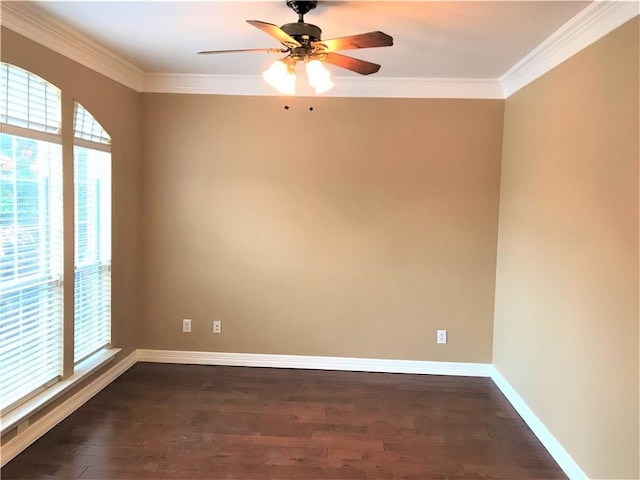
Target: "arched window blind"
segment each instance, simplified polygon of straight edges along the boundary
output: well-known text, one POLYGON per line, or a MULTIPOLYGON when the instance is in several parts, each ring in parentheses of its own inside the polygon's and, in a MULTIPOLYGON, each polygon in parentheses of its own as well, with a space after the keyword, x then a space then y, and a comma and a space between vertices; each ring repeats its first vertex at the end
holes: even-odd
POLYGON ((110 345, 111 341, 111 171, 110 136, 87 110, 80 104, 76 102, 74 120, 74 227, 75 241, 74 264, 75 275, 74 288, 74 362, 78 363, 92 354, 110 345))
POLYGON ((61 113, 60 90, 45 80, 25 70, 3 62, 0 66, 1 71, 0 76, 2 82, 0 90, 0 123, 48 133, 59 133, 61 124, 61 113))
POLYGON ((40 77, 12 65, 3 62, 0 67, 0 409, 4 413, 58 380, 62 374, 62 332, 63 322, 62 299, 63 246, 62 227, 62 153, 60 136, 61 114, 60 90, 40 77))

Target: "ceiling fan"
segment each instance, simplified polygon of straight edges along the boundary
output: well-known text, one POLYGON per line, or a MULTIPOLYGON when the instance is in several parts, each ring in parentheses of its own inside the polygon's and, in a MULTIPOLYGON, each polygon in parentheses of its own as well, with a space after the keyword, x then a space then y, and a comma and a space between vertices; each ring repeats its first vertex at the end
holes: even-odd
POLYGON ((393 38, 380 31, 376 31, 344 37, 323 40, 321 37, 322 31, 318 26, 304 22, 304 15, 317 6, 317 1, 286 0, 286 5, 299 15, 296 23, 288 23, 280 27, 271 23, 255 20, 247 20, 248 23, 268 34, 280 42, 285 48, 242 49, 199 51, 202 55, 229 53, 252 52, 283 53, 287 55, 274 63, 263 75, 267 82, 283 93, 291 94, 295 93, 295 66, 298 61, 305 61, 309 84, 316 88, 316 93, 321 93, 333 87, 329 72, 322 66, 323 62, 364 75, 371 75, 380 69, 381 65, 337 53, 335 51, 388 46, 393 45, 393 38))

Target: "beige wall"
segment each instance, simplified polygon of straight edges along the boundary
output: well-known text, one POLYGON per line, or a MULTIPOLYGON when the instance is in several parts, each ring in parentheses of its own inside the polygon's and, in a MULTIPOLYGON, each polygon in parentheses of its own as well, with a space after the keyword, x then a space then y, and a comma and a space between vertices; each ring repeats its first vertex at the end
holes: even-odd
POLYGON ((638 478, 639 371, 638 248, 639 78, 638 17, 631 21, 506 100, 495 310, 494 364, 590 478, 638 478))
POLYGON ((493 307, 503 100, 433 100, 243 97, 143 94, 143 210, 144 248, 142 348, 477 362, 491 362, 493 307), (449 330, 449 345, 435 345, 436 328, 449 330), (193 334, 181 334, 181 318, 192 318, 193 334), (223 321, 223 335, 211 334, 211 321, 223 321))
MULTIPOLYGON (((113 215, 112 326, 113 345, 122 349, 119 359, 133 351, 138 347, 138 325, 140 313, 139 295, 140 219, 140 95, 124 86, 74 62, 7 29, 1 28, 1 60, 28 70, 48 80, 63 91, 63 121, 72 122, 74 99, 84 105, 112 136, 113 215)), ((64 191, 65 239, 70 246, 73 238, 73 215, 72 188, 64 191)), ((73 326, 71 289, 65 291, 65 320, 69 326, 73 326)), ((65 248, 65 278, 73 278, 73 250, 65 248)), ((71 180, 72 160, 70 155, 64 157, 64 176, 71 180)), ((63 144, 72 141, 73 131, 63 131, 63 144)), ((72 333, 72 328, 68 328, 68 335, 72 333)))

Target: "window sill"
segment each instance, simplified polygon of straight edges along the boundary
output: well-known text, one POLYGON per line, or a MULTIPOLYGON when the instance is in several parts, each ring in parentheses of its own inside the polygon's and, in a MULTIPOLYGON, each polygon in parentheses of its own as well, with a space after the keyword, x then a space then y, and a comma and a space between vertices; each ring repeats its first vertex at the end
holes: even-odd
POLYGON ((2 425, 1 430, 2 436, 8 431, 26 421, 35 413, 68 391, 97 370, 113 359, 121 350, 119 347, 99 352, 80 363, 76 366, 74 374, 68 378, 60 381, 33 398, 16 408, 1 417, 0 421, 2 425))

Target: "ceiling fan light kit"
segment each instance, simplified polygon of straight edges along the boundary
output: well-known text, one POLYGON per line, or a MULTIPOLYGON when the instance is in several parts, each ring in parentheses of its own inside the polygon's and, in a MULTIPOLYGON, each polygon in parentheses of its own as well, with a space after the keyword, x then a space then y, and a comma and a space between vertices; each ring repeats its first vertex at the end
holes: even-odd
POLYGON ((285 24, 281 27, 257 20, 247 20, 248 23, 270 35, 281 43, 286 48, 278 49, 274 48, 202 51, 198 54, 211 54, 248 52, 287 53, 285 57, 275 61, 263 74, 264 80, 281 93, 289 95, 295 94, 296 77, 295 68, 298 61, 304 61, 309 84, 315 89, 317 95, 332 89, 334 85, 330 77, 330 73, 322 63, 326 63, 364 75, 369 75, 380 70, 380 65, 334 52, 341 50, 389 46, 393 45, 393 38, 383 32, 375 31, 362 34, 325 40, 321 40, 322 30, 315 25, 304 22, 304 15, 317 6, 317 1, 286 0, 286 5, 298 14, 298 22, 285 24))

